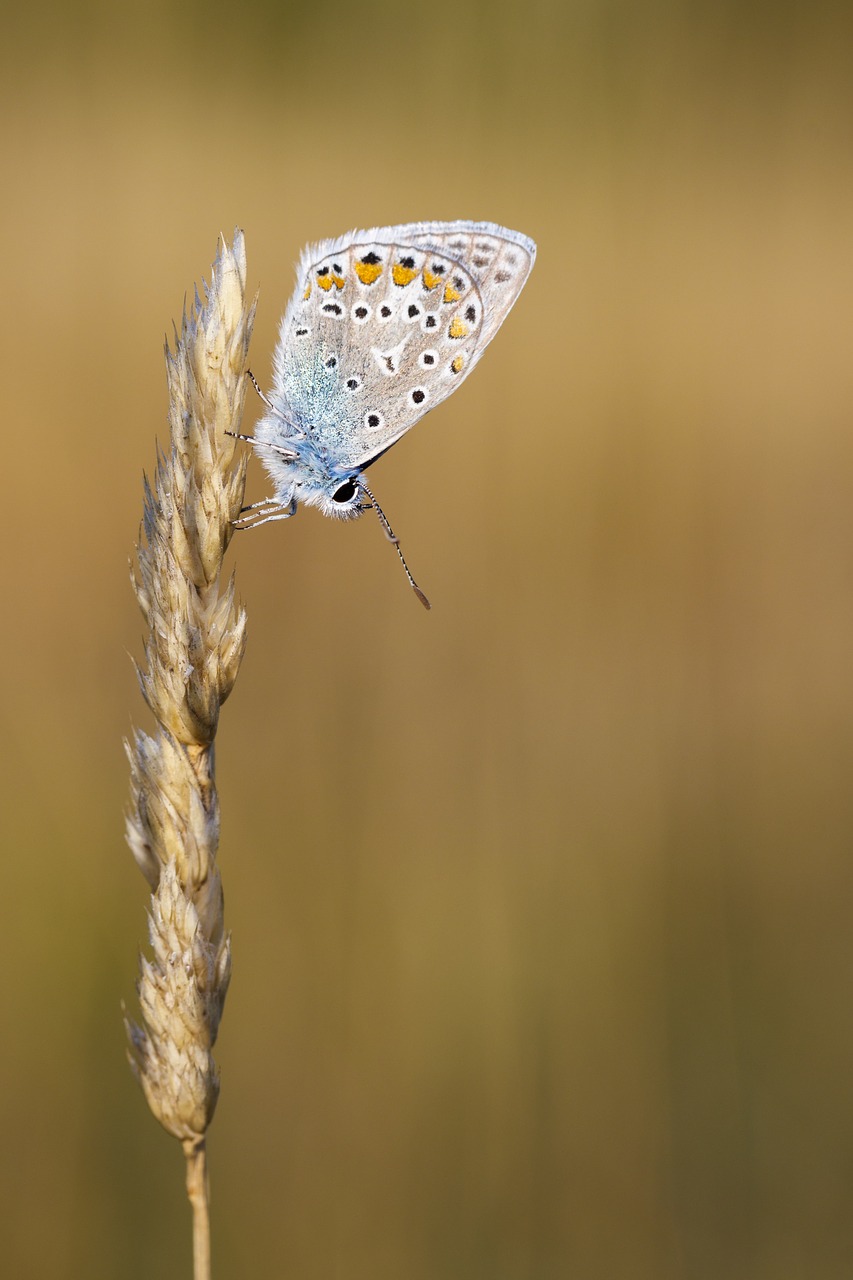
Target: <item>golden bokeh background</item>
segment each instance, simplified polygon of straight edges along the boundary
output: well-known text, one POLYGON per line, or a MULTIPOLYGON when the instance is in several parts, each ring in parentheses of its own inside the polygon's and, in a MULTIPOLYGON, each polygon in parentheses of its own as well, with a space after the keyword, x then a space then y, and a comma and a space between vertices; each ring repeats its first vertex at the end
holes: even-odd
MULTIPOLYGON (((473 378, 372 471, 373 484, 434 611, 419 608, 375 519, 340 526, 311 512, 236 540, 229 553, 250 618, 249 650, 218 736, 223 877, 236 966, 217 1051, 224 1086, 211 1137, 214 1275, 349 1280, 836 1280, 853 1272, 853 360, 853 22, 834 4, 585 0, 417 5, 389 4, 47 4, 6 10, 0 59, 5 465, 2 790, 4 926, 0 935, 0 1271, 19 1280, 190 1275, 190 1237, 180 1149, 152 1120, 125 1064, 120 1001, 130 1002, 148 895, 121 837, 128 775, 120 744, 134 722, 148 726, 128 655, 142 652, 126 567, 141 516, 141 481, 166 433, 162 340, 225 233, 245 228, 251 286, 261 288, 251 365, 264 382, 300 247, 352 227, 421 219, 493 219, 534 236, 540 256, 526 291, 473 378)), ((260 466, 252 464, 250 498, 266 492, 260 466)))

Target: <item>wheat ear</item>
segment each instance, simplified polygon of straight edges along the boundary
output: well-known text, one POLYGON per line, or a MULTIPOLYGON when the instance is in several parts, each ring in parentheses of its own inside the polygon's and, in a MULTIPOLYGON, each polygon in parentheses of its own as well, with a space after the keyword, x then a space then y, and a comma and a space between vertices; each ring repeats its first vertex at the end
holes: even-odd
POLYGON ((238 432, 246 387, 244 373, 256 302, 246 303, 246 260, 243 236, 238 230, 230 247, 221 239, 210 283, 185 314, 172 351, 166 346, 170 439, 169 454, 159 454, 153 486, 145 479, 143 520, 132 579, 146 625, 144 664, 137 668, 141 691, 158 724, 153 735, 137 730, 127 748, 131 773, 131 802, 127 820, 127 842, 152 891, 148 930, 153 955, 140 957, 141 1026, 127 1018, 131 1063, 153 1114, 182 1143, 187 1161, 187 1187, 193 1210, 195 1278, 209 1277, 209 1233, 205 1138, 216 1104, 220 1079, 212 1056, 230 975, 230 940, 224 929, 222 887, 216 860, 220 824, 213 751, 220 707, 232 689, 245 647, 245 611, 236 604, 233 578, 223 579, 223 558, 243 501, 246 463, 226 431, 238 432))

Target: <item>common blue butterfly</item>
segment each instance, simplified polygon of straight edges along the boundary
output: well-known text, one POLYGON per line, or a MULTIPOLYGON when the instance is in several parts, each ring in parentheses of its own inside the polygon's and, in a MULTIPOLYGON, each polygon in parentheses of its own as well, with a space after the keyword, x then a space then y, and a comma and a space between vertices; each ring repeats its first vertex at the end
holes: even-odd
POLYGON ((246 528, 294 515, 299 502, 318 506, 325 515, 352 520, 372 505, 396 547, 410 583, 427 609, 429 603, 412 578, 390 526, 364 479, 364 472, 425 414, 454 392, 473 369, 517 299, 532 269, 537 247, 527 235, 487 222, 421 222, 358 231, 305 248, 297 267, 297 287, 283 316, 275 355, 273 385, 268 397, 261 394, 267 409, 250 439, 271 479, 274 496, 245 509, 238 526, 246 528))

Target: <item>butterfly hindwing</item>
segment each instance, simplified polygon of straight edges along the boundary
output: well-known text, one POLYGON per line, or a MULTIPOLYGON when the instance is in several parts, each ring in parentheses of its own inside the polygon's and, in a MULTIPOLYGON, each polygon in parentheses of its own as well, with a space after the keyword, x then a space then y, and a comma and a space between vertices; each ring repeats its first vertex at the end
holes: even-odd
POLYGON ((358 232, 308 248, 299 262, 297 287, 282 321, 272 401, 296 425, 312 431, 326 454, 340 467, 362 466, 399 439, 422 417, 461 385, 508 314, 532 268, 536 246, 526 237, 488 223, 417 223, 358 232))

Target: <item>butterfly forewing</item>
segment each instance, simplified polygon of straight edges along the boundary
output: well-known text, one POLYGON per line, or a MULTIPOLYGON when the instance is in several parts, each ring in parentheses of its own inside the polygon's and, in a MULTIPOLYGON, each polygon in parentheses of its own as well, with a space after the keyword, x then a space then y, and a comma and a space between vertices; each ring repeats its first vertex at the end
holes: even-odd
POLYGON ((385 450, 463 382, 512 307, 532 268, 536 248, 528 238, 488 223, 417 223, 360 232, 307 249, 299 263, 297 288, 282 322, 273 399, 281 412, 313 435, 337 468, 362 466, 385 450))

